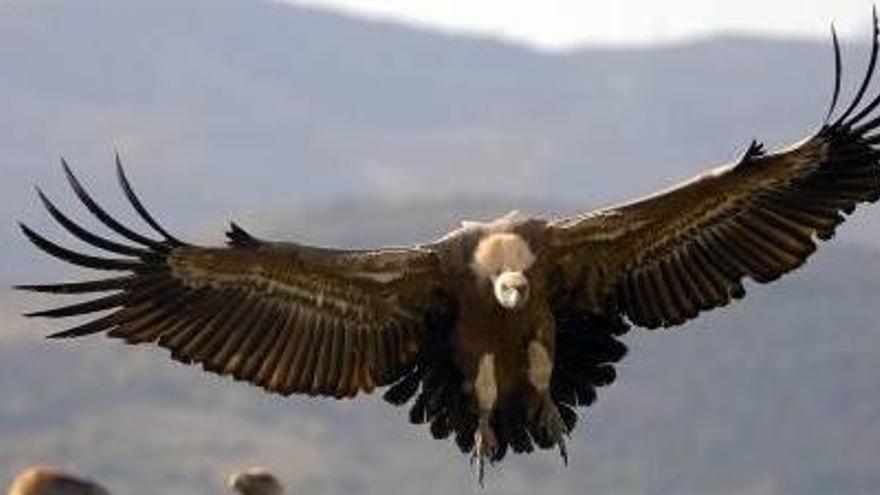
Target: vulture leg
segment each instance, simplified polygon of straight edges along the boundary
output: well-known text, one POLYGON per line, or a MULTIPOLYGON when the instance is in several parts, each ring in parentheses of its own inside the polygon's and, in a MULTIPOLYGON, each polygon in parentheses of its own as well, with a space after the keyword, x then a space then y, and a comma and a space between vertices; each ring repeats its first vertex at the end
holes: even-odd
POLYGON ((535 405, 535 411, 532 415, 535 429, 537 433, 536 439, 539 444, 545 444, 549 446, 557 445, 564 464, 568 463, 568 457, 565 439, 567 432, 567 427, 550 393, 550 382, 553 370, 553 362, 547 347, 538 340, 534 340, 529 343, 528 350, 528 380, 537 393, 538 399, 535 405))
POLYGON ((498 387, 495 372, 495 361, 493 353, 486 353, 480 359, 477 375, 474 383, 474 387, 478 408, 478 426, 475 436, 474 456, 479 464, 479 480, 482 487, 485 471, 485 462, 487 458, 492 459, 496 453, 498 446, 498 441, 490 422, 492 414, 498 395, 498 387))

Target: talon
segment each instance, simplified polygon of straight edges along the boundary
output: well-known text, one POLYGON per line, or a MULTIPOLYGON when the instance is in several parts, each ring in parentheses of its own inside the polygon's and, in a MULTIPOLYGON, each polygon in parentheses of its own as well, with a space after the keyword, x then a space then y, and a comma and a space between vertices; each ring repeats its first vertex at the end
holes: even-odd
POLYGON ((565 438, 568 432, 565 424, 554 401, 548 396, 542 404, 538 417, 539 428, 544 435, 555 443, 558 449, 564 464, 568 465, 568 453, 565 438))
POLYGON ((559 452, 565 466, 569 465, 568 464, 568 456, 566 444, 564 437, 560 437, 557 441, 559 452))
POLYGON ((496 436, 490 425, 486 422, 481 421, 478 429, 475 435, 475 444, 471 460, 471 466, 476 459, 478 465, 480 486, 484 487, 485 468, 486 458, 492 459, 496 453, 498 445, 496 436))

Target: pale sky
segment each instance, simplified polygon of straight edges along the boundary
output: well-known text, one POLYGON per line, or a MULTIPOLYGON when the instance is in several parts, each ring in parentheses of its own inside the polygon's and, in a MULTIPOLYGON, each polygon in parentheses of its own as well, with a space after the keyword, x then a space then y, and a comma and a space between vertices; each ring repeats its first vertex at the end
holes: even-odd
POLYGON ((412 23, 449 30, 477 33, 521 41, 547 49, 562 49, 585 44, 649 43, 675 40, 719 31, 757 33, 777 35, 827 36, 833 20, 844 37, 867 30, 870 25, 871 0, 621 0, 395 0, 282 0, 292 3, 333 8, 362 15, 412 23))

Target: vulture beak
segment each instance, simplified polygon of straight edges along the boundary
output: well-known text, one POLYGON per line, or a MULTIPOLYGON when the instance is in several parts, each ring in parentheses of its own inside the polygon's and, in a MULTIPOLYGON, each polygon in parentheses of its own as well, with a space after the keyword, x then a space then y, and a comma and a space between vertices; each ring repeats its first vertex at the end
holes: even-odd
POLYGON ((506 271, 497 276, 493 281, 494 295, 501 306, 511 310, 522 306, 528 298, 529 290, 528 281, 522 272, 512 271, 506 271))

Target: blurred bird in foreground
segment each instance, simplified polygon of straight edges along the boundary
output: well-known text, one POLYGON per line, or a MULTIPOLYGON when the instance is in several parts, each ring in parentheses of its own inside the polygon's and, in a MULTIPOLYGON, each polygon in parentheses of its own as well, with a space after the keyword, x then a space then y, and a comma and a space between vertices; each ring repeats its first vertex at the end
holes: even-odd
POLYGON ((228 487, 242 495, 282 495, 284 492, 284 488, 276 477, 263 468, 251 468, 231 475, 228 480, 228 487))
MULTIPOLYGON (((14 480, 7 495, 111 495, 106 489, 94 482, 57 469, 46 467, 31 467, 22 471, 14 480)), ((283 495, 284 488, 277 478, 265 469, 255 467, 231 474, 227 482, 228 487, 241 495, 283 495)))
POLYGON ((53 468, 43 467, 31 467, 21 472, 14 480, 7 495, 110 495, 106 489, 94 482, 53 468))

